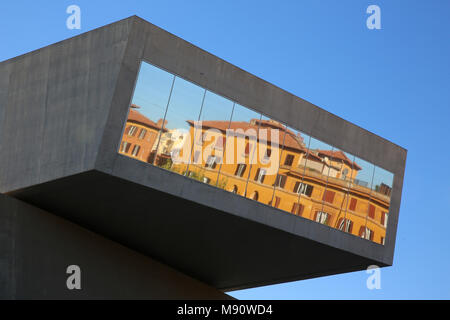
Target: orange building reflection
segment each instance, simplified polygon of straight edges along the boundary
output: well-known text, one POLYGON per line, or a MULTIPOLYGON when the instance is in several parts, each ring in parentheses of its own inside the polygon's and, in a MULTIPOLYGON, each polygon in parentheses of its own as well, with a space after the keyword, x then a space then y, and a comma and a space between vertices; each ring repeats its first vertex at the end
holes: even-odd
POLYGON ((201 128, 197 128, 194 121, 188 120, 189 133, 178 130, 165 129, 167 123, 160 119, 156 122, 149 119, 138 111, 139 106, 133 105, 130 111, 119 152, 130 157, 153 164, 279 209, 384 245, 390 201, 391 187, 383 183, 371 188, 358 180, 358 174, 363 168, 350 159, 343 151, 314 149, 309 148, 301 135, 294 132, 276 121, 253 119, 248 122, 232 121, 203 121, 201 128), (185 163, 177 163, 171 158, 176 154, 178 156, 186 143, 189 143, 189 161, 185 163), (233 136, 227 135, 227 130, 242 132, 253 132, 254 135, 237 134, 233 136), (234 161, 227 161, 227 148, 233 148, 234 161), (212 129, 221 134, 213 136, 206 135, 212 129), (274 163, 279 164, 274 172, 270 166, 274 163))

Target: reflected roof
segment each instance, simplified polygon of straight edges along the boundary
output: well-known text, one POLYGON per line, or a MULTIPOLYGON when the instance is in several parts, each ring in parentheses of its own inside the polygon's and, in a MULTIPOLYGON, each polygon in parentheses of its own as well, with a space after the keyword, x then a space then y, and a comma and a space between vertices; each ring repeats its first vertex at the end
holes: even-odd
MULTIPOLYGON (((156 123, 145 116, 135 109, 141 108, 140 107, 136 105, 132 105, 129 112, 128 121, 132 122, 136 122, 149 127, 152 127, 159 130, 162 127, 163 119, 161 119, 156 123)), ((162 130, 167 131, 166 127, 162 130)))
POLYGON ((333 159, 341 160, 342 161, 351 167, 359 171, 363 169, 357 164, 358 163, 352 161, 346 156, 344 152, 340 151, 322 150, 316 150, 319 155, 323 155, 333 159))
MULTIPOLYGON (((226 130, 235 130, 239 129, 244 131, 252 129, 259 133, 258 129, 263 128, 268 130, 268 135, 260 138, 258 134, 258 140, 270 142, 272 137, 279 133, 280 129, 284 131, 286 127, 281 124, 274 121, 263 120, 255 119, 251 119, 250 122, 236 121, 232 121, 230 124, 230 121, 202 121, 202 127, 206 128, 210 128, 217 129, 223 132, 226 132, 226 130), (257 126, 261 122, 261 127, 257 126)), ((293 149, 306 153, 307 151, 304 145, 303 138, 300 136, 289 130, 288 130, 285 138, 284 139, 284 146, 293 149)), ((282 143, 283 137, 279 137, 279 141, 273 145, 277 145, 282 143)), ((194 121, 188 120, 189 125, 194 126, 194 121)))

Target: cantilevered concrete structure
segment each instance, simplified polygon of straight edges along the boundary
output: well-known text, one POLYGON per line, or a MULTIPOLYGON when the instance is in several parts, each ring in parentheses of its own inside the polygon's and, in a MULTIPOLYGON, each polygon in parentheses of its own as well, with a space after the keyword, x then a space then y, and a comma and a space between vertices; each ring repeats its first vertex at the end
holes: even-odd
POLYGON ((137 17, 130 18, 0 63, 0 194, 0 263, 0 298, 228 298, 222 292, 361 270, 371 265, 392 266, 406 157, 406 150, 242 70, 137 17), (278 121, 367 161, 394 174, 390 194, 389 219, 383 245, 247 198, 118 153, 140 66, 143 61, 278 121), (83 272, 83 290, 75 292, 66 288, 66 266, 78 264, 83 272))

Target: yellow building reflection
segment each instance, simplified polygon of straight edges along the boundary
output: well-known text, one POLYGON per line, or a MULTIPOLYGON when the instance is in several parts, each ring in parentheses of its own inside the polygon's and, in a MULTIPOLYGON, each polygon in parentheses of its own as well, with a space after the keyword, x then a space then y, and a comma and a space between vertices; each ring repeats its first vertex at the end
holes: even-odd
POLYGON ((248 121, 203 121, 199 124, 194 120, 186 120, 189 130, 166 129, 167 120, 157 119, 149 119, 139 112, 139 106, 133 105, 130 110, 119 152, 127 156, 150 163, 279 209, 381 244, 385 242, 386 229, 390 202, 391 186, 384 183, 374 185, 358 180, 363 168, 345 153, 335 149, 325 150, 309 147, 305 136, 273 120, 252 119, 248 121), (174 160, 182 155, 188 160, 183 163, 174 160))

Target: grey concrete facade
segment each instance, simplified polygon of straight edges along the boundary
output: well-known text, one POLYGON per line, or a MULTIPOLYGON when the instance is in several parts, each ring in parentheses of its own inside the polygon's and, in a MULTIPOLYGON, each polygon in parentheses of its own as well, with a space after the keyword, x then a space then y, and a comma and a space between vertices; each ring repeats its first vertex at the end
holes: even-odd
POLYGON ((171 268, 58 217, 8 196, 0 195, 0 299, 169 299, 181 299, 185 300, 198 299, 231 299, 229 296, 218 290, 189 277, 171 268), (68 290, 66 283, 68 277, 67 266, 78 265, 81 270, 81 290, 68 290))
MULTIPOLYGON (((369 264, 392 265, 406 158, 406 150, 240 69, 137 17, 127 19, 25 55, 0 63, 0 191, 67 218, 169 265, 214 287, 229 290, 365 269, 369 264), (382 246, 226 192, 123 156, 117 152, 140 64, 142 59, 205 88, 280 121, 394 173, 394 181, 386 244, 382 246), (127 194, 130 188, 143 193, 163 195, 172 201, 179 199, 179 205, 194 204, 223 219, 223 226, 247 226, 228 230, 245 245, 235 252, 224 250, 231 244, 227 238, 213 238, 220 230, 211 219, 202 229, 197 228, 209 217, 206 212, 192 219, 178 220, 185 228, 198 231, 189 234, 193 243, 186 243, 182 250, 193 250, 180 258, 179 244, 170 241, 183 231, 153 212, 130 215, 116 211, 109 218, 95 202, 99 198, 109 202, 108 209, 120 208, 119 199, 107 196, 116 192, 127 194), (275 261, 264 261, 265 250, 257 250, 258 240, 266 235, 278 238, 274 246, 264 242, 275 261), (161 231, 155 237, 144 238, 145 228, 151 229, 155 223, 161 231), (215 260, 208 265, 203 256, 208 250, 225 254, 211 255, 215 260), (243 265, 223 265, 226 255, 231 259, 241 259, 243 265), (327 268, 310 269, 325 261, 318 254, 328 254, 327 268), (305 264, 301 254, 306 254, 312 265, 302 268, 305 264), (106 181, 95 186, 105 193, 88 188, 97 181, 106 181), (140 225, 142 236, 129 235, 140 225), (86 206, 74 210, 77 201, 84 201, 86 206), (164 242, 172 244, 166 251, 162 250, 164 242), (296 261, 291 270, 286 264, 291 260, 296 261), (252 273, 255 267, 261 268, 260 273, 252 273), (80 189, 74 190, 70 187, 72 183, 80 189), (126 224, 130 229, 119 229, 126 224), (257 240, 246 242, 247 237, 257 240), (113 184, 118 190, 109 189, 113 184)), ((184 219, 174 212, 172 219, 184 219)))

